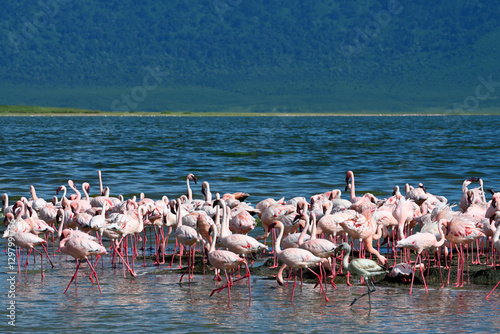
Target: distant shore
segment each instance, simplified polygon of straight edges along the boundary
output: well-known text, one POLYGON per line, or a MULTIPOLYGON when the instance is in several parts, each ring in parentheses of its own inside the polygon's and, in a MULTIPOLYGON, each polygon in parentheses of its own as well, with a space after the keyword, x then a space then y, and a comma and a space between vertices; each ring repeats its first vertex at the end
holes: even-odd
POLYGON ((402 117, 415 116, 483 116, 487 115, 494 116, 500 115, 500 110, 487 110, 470 113, 454 113, 447 109, 437 110, 433 109, 428 112, 383 112, 377 111, 343 112, 201 112, 179 111, 145 112, 140 111, 126 112, 116 112, 93 110, 70 108, 27 106, 12 106, 0 105, 0 116, 24 116, 35 117, 44 116, 48 117, 59 116, 90 116, 113 117, 125 117, 129 116, 138 117, 353 117, 357 116, 361 117, 372 116, 398 116, 402 117))

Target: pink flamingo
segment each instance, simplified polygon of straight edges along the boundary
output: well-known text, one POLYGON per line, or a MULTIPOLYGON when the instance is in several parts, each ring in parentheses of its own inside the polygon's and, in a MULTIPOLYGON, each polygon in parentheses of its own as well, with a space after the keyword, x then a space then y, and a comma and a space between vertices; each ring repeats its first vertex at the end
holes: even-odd
POLYGON ((197 183, 197 179, 193 174, 189 174, 186 179, 187 189, 187 198, 188 200, 192 200, 193 199, 192 195, 192 191, 190 187, 190 180, 191 180, 195 182, 196 185, 197 183))
POLYGON ((212 194, 210 190, 210 186, 208 182, 206 181, 205 180, 202 184, 202 188, 201 191, 204 197, 205 202, 212 203, 212 194))
POLYGON ((401 239, 405 238, 404 228, 410 224, 413 219, 415 212, 416 208, 413 201, 405 198, 400 198, 396 203, 396 207, 394 208, 393 215, 397 222, 398 228, 398 237, 401 241, 401 239))
POLYGON ((95 277, 100 292, 102 295, 102 292, 95 269, 87 257, 94 255, 100 256, 108 253, 103 246, 89 238, 79 235, 75 235, 73 230, 65 229, 60 234, 60 248, 62 252, 75 258, 77 263, 76 270, 64 292, 65 294, 74 279, 76 283, 76 279, 81 260, 85 259, 91 269, 92 273, 95 277))
MULTIPOLYGON (((416 267, 419 262, 422 263, 421 257, 421 253, 425 250, 441 247, 445 241, 444 233, 442 227, 444 220, 441 220, 438 225, 440 240, 438 241, 436 237, 433 233, 426 233, 428 232, 414 234, 404 239, 398 241, 396 247, 403 248, 407 248, 413 250, 417 252, 417 258, 414 263, 412 281, 410 289, 410 294, 412 294, 412 289, 414 280, 415 272, 416 267)), ((426 292, 428 292, 426 284, 422 267, 420 267, 420 271, 423 279, 426 292)))
POLYGON ((240 210, 236 209, 237 210, 232 210, 229 225, 229 229, 235 233, 246 234, 255 228, 257 224, 254 217, 252 217, 248 211, 244 210, 240 210))
POLYGON ((76 195, 76 199, 73 200, 73 202, 77 202, 80 203, 81 207, 81 210, 84 211, 91 208, 90 202, 86 200, 82 200, 80 191, 77 189, 73 181, 72 180, 68 180, 68 185, 75 191, 76 195))
POLYGON ((346 186, 345 193, 350 187, 350 197, 349 199, 351 203, 354 203, 362 199, 362 197, 356 197, 355 192, 355 183, 354 174, 353 172, 349 170, 346 174, 346 186), (350 185, 349 183, 350 180, 350 185))
POLYGON ((9 198, 7 193, 5 193, 2 195, 3 211, 4 216, 6 216, 6 214, 10 212, 13 213, 13 206, 15 205, 10 205, 9 207, 9 198))
POLYGON ((462 212, 466 212, 469 205, 483 202, 486 203, 484 196, 483 183, 482 179, 478 178, 470 177, 472 178, 467 179, 463 182, 462 189, 463 194, 460 199, 459 207, 462 212), (472 182, 479 182, 480 186, 481 187, 472 189, 475 195, 474 197, 475 199, 474 203, 471 200, 468 187, 472 182))
MULTIPOLYGON (((233 252, 226 250, 216 250, 215 247, 217 236, 217 228, 211 227, 212 240, 208 254, 208 259, 211 265, 220 271, 224 271, 226 279, 226 284, 220 288, 215 289, 211 292, 210 297, 216 292, 218 293, 227 287, 228 293, 229 303, 231 300, 230 289, 233 284, 236 280, 232 280, 230 276, 227 272, 227 270, 235 269, 244 264, 248 273, 249 295, 251 299, 251 283, 250 274, 246 260, 242 258, 233 252)), ((247 275, 245 275, 239 279, 244 279, 247 275)))
MULTIPOLYGON (((107 228, 114 231, 121 235, 121 239, 116 246, 117 249, 121 244, 123 249, 125 249, 126 253, 127 259, 128 260, 128 253, 126 245, 126 238, 130 235, 138 234, 142 232, 144 228, 144 224, 143 217, 146 213, 146 206, 139 206, 136 214, 134 213, 119 214, 115 220, 116 221, 107 228)), ((134 264, 134 260, 137 252, 137 246, 134 247, 134 242, 132 245, 132 257, 133 261, 131 270, 128 261, 124 260, 124 254, 122 254, 123 250, 118 253, 131 275, 135 277, 136 275, 133 269, 134 264)), ((124 275, 125 277, 125 270, 124 275)))
MULTIPOLYGON (((465 259, 463 246, 471 243, 477 239, 485 236, 479 227, 477 227, 473 218, 465 214, 457 214, 448 222, 447 229, 446 239, 455 245, 459 256, 457 268, 457 279, 456 286, 463 286, 463 276, 465 259), (460 245, 460 252, 458 249, 457 245, 460 245)), ((450 252, 450 264, 451 262, 452 252, 450 252)), ((449 281, 450 272, 448 274, 448 285, 449 281)))
MULTIPOLYGON (((330 260, 331 256, 336 252, 337 245, 330 241, 326 239, 317 239, 316 233, 317 229, 316 215, 313 213, 311 213, 311 223, 312 227, 310 240, 304 241, 305 233, 309 226, 309 219, 308 215, 303 215, 303 217, 306 221, 306 226, 304 229, 298 242, 300 248, 307 250, 319 258, 323 258, 328 260, 327 266, 331 268, 330 260)), ((332 286, 336 287, 334 283, 333 284, 334 276, 331 281, 332 286)), ((319 265, 320 270, 322 270, 322 262, 319 265)), ((332 275, 334 275, 332 269, 332 275)), ((332 267, 335 268, 335 265, 332 267)))
MULTIPOLYGON (((42 279, 45 276, 43 272, 43 254, 34 247, 40 245, 44 246, 47 242, 47 241, 27 231, 19 230, 15 227, 15 223, 11 223, 4 233, 3 237, 8 239, 12 238, 13 243, 18 246, 27 250, 28 250, 25 266, 26 271, 30 254, 33 250, 41 255, 41 275, 42 279)), ((43 247, 47 257, 52 267, 54 267, 51 260, 45 247, 43 247)), ((13 219, 12 213, 8 213, 6 217, 13 219)), ((20 260, 18 254, 18 265, 20 271, 20 260)), ((32 227, 32 221, 31 223, 31 229, 32 227)))
MULTIPOLYGON (((180 248, 179 255, 179 268, 183 268, 181 263, 183 252, 183 246, 189 247, 188 276, 190 280, 192 277, 192 271, 194 268, 195 251, 194 246, 199 240, 198 233, 195 228, 188 226, 182 224, 182 206, 180 198, 178 198, 176 204, 177 202, 177 223, 176 227, 175 232, 176 243, 172 258, 171 265, 172 266, 178 244, 180 248)), ((182 275, 181 278, 182 279, 184 275, 182 275)))
POLYGON ((494 215, 497 211, 500 211, 500 192, 496 192, 491 191, 493 196, 491 201, 488 203, 485 215, 485 218, 489 218, 494 215))
POLYGON ((429 197, 425 188, 422 183, 419 183, 418 187, 416 188, 411 187, 408 183, 405 186, 405 198, 411 200, 413 200, 416 204, 420 206, 423 202, 427 200, 429 197))
MULTIPOLYGON (((493 245, 495 249, 499 252, 500 252, 500 228, 497 227, 493 237, 493 245)), ((496 288, 497 288, 500 283, 500 280, 486 297, 487 300, 496 288)))
MULTIPOLYGON (((314 274, 318 279, 320 283, 320 288, 324 295, 325 301, 329 301, 323 288, 322 283, 322 277, 309 268, 312 266, 318 265, 321 263, 327 262, 327 259, 321 258, 316 256, 310 252, 304 249, 298 248, 290 248, 283 250, 281 248, 281 241, 283 236, 284 228, 283 224, 278 220, 270 225, 270 229, 277 227, 279 230, 279 234, 276 239, 276 243, 275 252, 279 260, 289 267, 293 269, 306 268, 314 274)), ((291 301, 293 302, 294 293, 296 285, 297 278, 297 274, 295 272, 294 278, 294 282, 291 301)))
POLYGON ((42 208, 47 205, 47 203, 43 198, 39 198, 36 194, 35 187, 32 185, 30 185, 30 192, 32 196, 32 200, 31 205, 36 212, 37 210, 37 212, 42 208))
POLYGON ((374 221, 371 215, 374 209, 371 209, 363 214, 359 214, 355 215, 353 219, 350 219, 340 222, 340 224, 347 234, 349 234, 353 239, 357 239, 363 242, 365 250, 372 254, 376 256, 379 261, 384 264, 388 263, 387 262, 387 258, 382 255, 373 247, 372 243, 374 235, 377 231, 377 226, 374 221))
POLYGON ((222 246, 235 253, 241 255, 246 256, 258 252, 266 251, 269 247, 259 242, 254 238, 250 236, 242 234, 236 234, 238 233, 231 234, 228 225, 229 213, 228 215, 229 208, 227 207, 222 209, 227 211, 223 216, 221 231, 221 237, 219 238, 219 242, 222 246))

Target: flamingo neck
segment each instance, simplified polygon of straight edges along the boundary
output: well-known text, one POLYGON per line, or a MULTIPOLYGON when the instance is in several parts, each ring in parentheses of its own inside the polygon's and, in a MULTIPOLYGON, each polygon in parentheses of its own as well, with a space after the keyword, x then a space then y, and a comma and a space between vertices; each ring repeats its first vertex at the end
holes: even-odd
POLYGON ((103 183, 102 182, 101 172, 102 171, 98 170, 98 176, 99 180, 100 192, 101 195, 104 195, 103 183))
POLYGON ((280 222, 276 222, 279 223, 277 226, 279 229, 279 233, 275 243, 275 249, 276 255, 277 255, 281 254, 282 250, 281 249, 281 242, 284 232, 284 227, 282 223, 280 222))
POLYGON ((444 219, 443 219, 439 221, 438 226, 439 231, 440 239, 437 243, 437 247, 441 247, 444 244, 445 240, 445 236, 442 228, 444 219))
POLYGON ((316 216, 313 212, 312 216, 312 220, 311 224, 312 224, 311 236, 311 240, 312 240, 316 239, 317 235, 317 221, 316 216))
POLYGON ((298 242, 299 246, 303 244, 305 236, 310 224, 309 222, 309 218, 306 214, 305 216, 305 226, 302 231, 299 237, 298 242))
POLYGON ((192 191, 190 187, 189 180, 189 178, 186 179, 187 189, 187 196, 188 200, 192 200, 192 191))
POLYGON ((229 208, 225 206, 224 205, 222 222, 221 231, 221 238, 223 238, 229 236, 231 233, 229 229, 229 217, 230 215, 229 208))
POLYGON ((181 203, 180 199, 177 199, 177 206, 176 221, 176 228, 179 228, 182 224, 182 210, 181 203))
POLYGON ((351 187, 350 192, 351 202, 355 203, 354 202, 356 198, 355 191, 355 183, 354 174, 352 173, 350 174, 351 178, 351 187))

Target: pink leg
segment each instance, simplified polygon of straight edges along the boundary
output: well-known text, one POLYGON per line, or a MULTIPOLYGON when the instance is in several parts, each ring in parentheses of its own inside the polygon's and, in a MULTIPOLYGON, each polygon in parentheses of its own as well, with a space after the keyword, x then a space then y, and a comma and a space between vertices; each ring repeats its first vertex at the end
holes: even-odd
POLYGON ((97 284, 100 292, 102 294, 101 288, 98 280, 97 274, 94 267, 93 267, 91 263, 88 259, 87 257, 87 261, 90 267, 92 272, 94 275, 96 279, 97 284))
POLYGON ((325 290, 322 285, 322 277, 315 272, 309 268, 306 268, 310 271, 317 276, 317 277, 319 281, 320 287, 320 291, 323 291, 324 297, 326 302, 329 302, 329 299, 327 298, 325 290))
POLYGON ((412 293, 412 289, 414 281, 416 267, 417 263, 420 258, 420 254, 418 254, 414 264, 413 272, 412 276, 412 280, 410 290, 410 294, 409 292, 410 296, 412 293))
POLYGON ((294 294, 295 290, 297 281, 297 274, 295 268, 294 271, 294 282, 293 287, 291 301, 293 305, 293 303, 294 294))
POLYGON ((76 278, 78 270, 80 265, 80 262, 77 258, 76 262, 77 260, 77 265, 76 270, 66 289, 64 292, 64 294, 66 293, 73 280, 76 278))
POLYGON ((491 291, 486 297, 486 299, 489 299, 490 296, 493 292, 498 286, 500 284, 500 280, 491 291))

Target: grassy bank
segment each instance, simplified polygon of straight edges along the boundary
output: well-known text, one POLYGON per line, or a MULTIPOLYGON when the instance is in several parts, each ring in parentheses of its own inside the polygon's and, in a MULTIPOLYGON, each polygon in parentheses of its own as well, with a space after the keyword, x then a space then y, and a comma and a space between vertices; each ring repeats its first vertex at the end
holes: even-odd
MULTIPOLYGON (((116 112, 95 110, 71 108, 43 107, 35 106, 12 106, 0 105, 0 116, 112 116, 116 117, 123 116, 156 117, 166 116, 175 117, 222 117, 243 116, 243 117, 296 116, 429 116, 452 115, 458 115, 447 109, 431 108, 417 112, 391 112, 369 111, 370 110, 355 112, 296 112, 290 111, 272 112, 231 111, 215 112, 178 111, 148 112, 135 111, 133 112, 116 112)), ((500 110, 493 108, 487 108, 466 115, 500 115, 500 110)))

